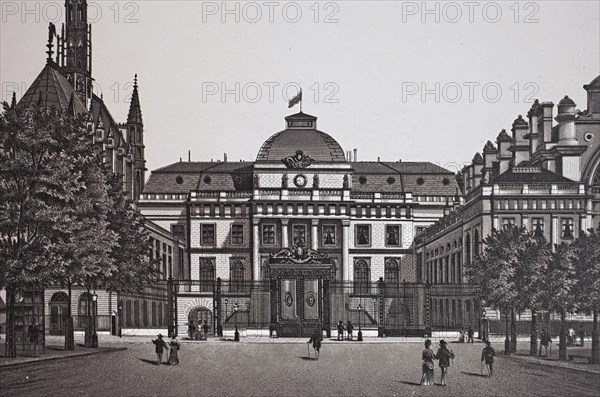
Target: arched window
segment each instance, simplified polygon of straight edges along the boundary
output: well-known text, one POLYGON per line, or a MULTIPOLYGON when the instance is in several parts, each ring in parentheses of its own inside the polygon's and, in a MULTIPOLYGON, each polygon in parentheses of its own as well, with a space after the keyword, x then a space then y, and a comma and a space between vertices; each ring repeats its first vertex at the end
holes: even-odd
POLYGON ((242 260, 238 259, 232 259, 230 265, 230 275, 231 287, 232 291, 242 291, 244 287, 244 266, 242 260))
POLYGON ((390 287, 397 288, 399 285, 399 271, 400 269, 399 260, 394 258, 386 258, 384 266, 384 280, 386 284, 386 287, 390 287))
POLYGON ((201 258, 200 261, 199 277, 200 283, 200 292, 212 292, 213 288, 213 283, 215 279, 215 270, 214 263, 212 259, 201 258))
POLYGON ((369 292, 370 266, 366 259, 357 259, 354 264, 354 294, 368 294, 369 292))
POLYGON ((477 228, 474 233, 474 244, 473 251, 475 256, 479 255, 480 243, 480 241, 479 232, 477 228))

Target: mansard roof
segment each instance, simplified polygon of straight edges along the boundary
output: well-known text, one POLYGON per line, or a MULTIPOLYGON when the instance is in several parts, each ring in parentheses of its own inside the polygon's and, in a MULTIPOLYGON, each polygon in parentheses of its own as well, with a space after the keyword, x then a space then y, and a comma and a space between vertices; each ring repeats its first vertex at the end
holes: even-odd
POLYGON ((523 162, 520 166, 512 167, 500 175, 494 178, 493 183, 571 183, 575 182, 561 175, 540 167, 538 166, 530 166, 523 162))
POLYGON ((40 73, 20 100, 17 106, 28 107, 37 105, 41 97, 42 105, 48 108, 55 107, 57 110, 64 111, 68 110, 70 101, 73 96, 73 105, 74 111, 78 114, 85 114, 87 110, 84 104, 75 93, 63 70, 59 65, 52 61, 48 61, 40 73))

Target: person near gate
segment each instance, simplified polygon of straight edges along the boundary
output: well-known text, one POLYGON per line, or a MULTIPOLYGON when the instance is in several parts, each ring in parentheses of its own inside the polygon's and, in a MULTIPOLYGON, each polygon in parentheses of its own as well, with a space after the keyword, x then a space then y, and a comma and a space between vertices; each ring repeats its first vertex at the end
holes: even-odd
POLYGON ((343 341, 343 337, 344 331, 345 328, 342 320, 340 320, 338 324, 337 329, 338 333, 337 338, 338 341, 343 341))
POLYGON ((474 343, 473 336, 474 336, 474 332, 471 326, 470 326, 467 333, 468 339, 468 343, 474 343))
POLYGON ((346 328, 347 336, 347 340, 352 341, 353 339, 353 326, 350 320, 348 320, 347 323, 346 328))
POLYGON ((202 325, 203 335, 204 339, 207 339, 208 334, 209 330, 209 327, 206 320, 205 319, 202 325))
POLYGON ((315 352, 315 360, 318 360, 321 346, 321 341, 322 337, 321 334, 318 329, 317 329, 307 343, 312 343, 313 348, 315 352))

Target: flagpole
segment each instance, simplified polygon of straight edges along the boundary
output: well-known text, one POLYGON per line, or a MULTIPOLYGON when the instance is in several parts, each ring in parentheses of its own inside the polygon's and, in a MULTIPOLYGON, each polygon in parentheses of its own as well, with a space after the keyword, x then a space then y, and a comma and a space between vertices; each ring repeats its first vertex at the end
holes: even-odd
MULTIPOLYGON (((299 100, 300 104, 300 113, 302 113, 302 94, 300 97, 300 102, 299 100)), ((302 93, 302 91, 300 88, 300 93, 302 93)))

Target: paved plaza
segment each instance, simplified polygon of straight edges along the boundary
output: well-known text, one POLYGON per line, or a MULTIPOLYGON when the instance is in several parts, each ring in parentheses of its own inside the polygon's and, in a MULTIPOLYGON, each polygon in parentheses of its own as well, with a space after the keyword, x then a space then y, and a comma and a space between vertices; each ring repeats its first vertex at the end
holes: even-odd
MULTIPOLYGON (((416 342, 398 343, 365 343, 324 341, 319 362, 307 358, 307 345, 301 341, 286 343, 253 343, 249 340, 239 343, 218 341, 182 343, 179 366, 156 365, 153 344, 140 338, 136 341, 121 343, 127 350, 0 368, 0 396, 19 396, 49 395, 56 396, 81 395, 98 396, 390 396, 569 396, 596 396, 600 387, 600 368, 596 365, 582 365, 573 369, 551 365, 542 365, 539 360, 523 356, 503 356, 501 343, 495 346, 499 353, 497 360, 495 377, 491 379, 481 376, 480 354, 483 344, 450 344, 457 357, 449 371, 448 386, 419 387, 422 345, 416 342)), ((436 367, 436 383, 439 383, 440 370, 436 367)), ((525 342, 519 348, 527 348, 525 342)))

